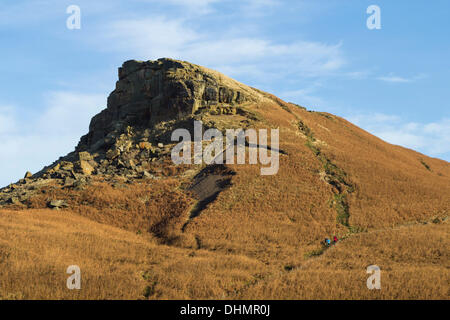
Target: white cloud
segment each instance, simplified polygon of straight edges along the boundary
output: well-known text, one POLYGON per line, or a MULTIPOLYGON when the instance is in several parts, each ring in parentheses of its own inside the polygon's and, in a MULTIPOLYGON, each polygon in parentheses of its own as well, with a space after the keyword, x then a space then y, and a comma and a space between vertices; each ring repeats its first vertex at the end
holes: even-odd
POLYGON ((47 93, 44 97, 46 107, 41 116, 37 119, 36 126, 36 130, 42 133, 70 135, 77 135, 76 138, 79 138, 82 134, 87 133, 90 119, 100 111, 106 107, 106 97, 101 94, 87 94, 65 91, 55 91, 47 93))
POLYGON ((61 156, 73 150, 82 135, 87 133, 90 119, 102 109, 106 101, 106 97, 98 94, 84 94, 63 91, 47 93, 44 98, 46 105, 43 111, 34 117, 23 117, 23 111, 19 112, 19 108, 8 107, 0 108, 0 138, 2 145, 0 152, 0 187, 22 178, 24 173, 28 170, 35 172, 50 164, 61 156))
MULTIPOLYGON (((183 20, 169 19, 159 16, 151 18, 123 20, 113 21, 100 32, 100 36, 103 46, 105 41, 109 43, 108 50, 113 49, 126 53, 138 59, 146 60, 164 57, 178 57, 183 49, 191 43, 199 38, 199 35, 194 31, 183 26, 183 20)), ((96 42, 100 39, 92 39, 96 42)))
POLYGON ((323 99, 316 94, 317 89, 323 85, 319 82, 316 82, 311 85, 301 89, 282 92, 279 96, 284 100, 289 101, 300 104, 308 109, 312 110, 316 110, 319 106, 323 107, 326 103, 323 99))
POLYGON ((414 76, 409 78, 397 76, 392 73, 391 73, 387 76, 382 76, 377 78, 377 79, 385 82, 394 83, 407 83, 416 81, 424 78, 426 76, 423 74, 416 75, 414 76))
POLYGON ((399 145, 416 150, 431 156, 449 159, 450 153, 450 118, 445 118, 432 122, 428 123, 408 122, 397 116, 378 113, 376 114, 362 115, 347 117, 350 121, 386 141, 393 144, 399 145))
POLYGON ((353 72, 348 72, 344 74, 344 75, 350 79, 357 79, 357 80, 361 79, 365 79, 370 75, 371 71, 351 71, 353 72))
POLYGON ((212 11, 212 7, 211 7, 213 3, 216 3, 220 0, 156 0, 156 1, 177 5, 182 6, 187 9, 191 11, 195 11, 198 14, 204 14, 209 13, 212 11))
POLYGON ((410 79, 400 77, 391 75, 392 76, 388 76, 378 77, 377 79, 382 81, 394 83, 404 83, 413 81, 410 79))
MULTIPOLYGON (((181 7, 184 9, 189 11, 189 14, 196 13, 194 14, 201 15, 211 13, 214 9, 214 4, 220 3, 220 0, 142 0, 140 1, 153 2, 157 2, 181 7)), ((273 8, 281 3, 277 0, 241 0, 233 4, 234 7, 239 8, 240 12, 245 15, 260 15, 267 11, 267 8, 273 8)))
POLYGON ((342 43, 331 44, 309 41, 297 41, 289 43, 277 43, 258 37, 227 36, 226 34, 215 34, 211 32, 199 32, 183 19, 170 19, 160 16, 150 18, 140 19, 130 19, 115 21, 103 27, 93 41, 99 49, 106 48, 120 52, 136 59, 145 60, 163 57, 170 57, 198 63, 221 70, 226 69, 233 76, 244 73, 248 76, 248 71, 257 73, 252 76, 259 77, 262 70, 267 76, 285 77, 290 74, 305 77, 327 75, 337 71, 346 64, 342 51, 342 43))
MULTIPOLYGON (((218 0, 157 0, 155 1, 170 3, 178 5, 196 7, 205 7, 210 5, 213 3, 218 2, 218 0)), ((156 0, 152 0, 150 1, 154 1, 156 0)))

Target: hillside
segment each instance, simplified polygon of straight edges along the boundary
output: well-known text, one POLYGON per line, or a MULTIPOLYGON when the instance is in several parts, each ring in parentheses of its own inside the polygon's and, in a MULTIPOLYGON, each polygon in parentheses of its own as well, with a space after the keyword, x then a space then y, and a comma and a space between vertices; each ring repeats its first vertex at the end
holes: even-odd
MULTIPOLYGON (((124 298, 131 299, 214 298, 270 299, 347 298, 448 298, 449 258, 450 164, 383 141, 335 115, 311 111, 235 81, 215 71, 181 61, 161 59, 147 62, 127 61, 119 70, 119 80, 109 98, 107 108, 92 119, 88 133, 82 137, 75 150, 42 170, 0 190, 0 226, 3 230, 0 245, 0 298, 124 298), (274 175, 261 175, 261 164, 173 164, 170 153, 178 142, 171 141, 171 133, 178 128, 183 128, 194 135, 194 121, 202 121, 204 128, 216 128, 223 133, 228 129, 279 129, 279 147, 271 149, 279 156, 279 169, 274 175), (83 289, 75 294, 65 288, 65 267, 78 264, 83 272, 83 289), (366 266, 378 264, 383 272, 383 290, 375 292, 366 288, 366 266), (342 241, 328 249, 322 245, 323 239, 334 235, 342 241)), ((254 146, 246 140, 245 150, 249 152, 254 146)), ((265 144, 258 140, 257 148, 265 144)))

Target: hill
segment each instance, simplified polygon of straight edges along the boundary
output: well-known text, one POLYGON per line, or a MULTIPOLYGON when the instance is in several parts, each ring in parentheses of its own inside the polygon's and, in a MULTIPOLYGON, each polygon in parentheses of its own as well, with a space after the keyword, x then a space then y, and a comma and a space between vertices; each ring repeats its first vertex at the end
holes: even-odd
MULTIPOLYGON (((450 206, 450 164, 383 141, 335 115, 311 111, 235 81, 215 71, 178 60, 161 59, 147 62, 127 61, 119 70, 119 79, 108 100, 108 107, 92 119, 87 135, 83 136, 75 150, 42 170, 0 190, 0 220, 6 236, 1 237, 0 296, 8 298, 62 298, 74 294, 65 289, 64 265, 78 264, 86 273, 83 289, 77 293, 77 298, 283 298, 447 298, 449 273, 448 217, 450 206), (184 129, 194 137, 196 120, 201 122, 205 130, 213 128, 225 135, 227 129, 279 129, 279 147, 271 148, 273 141, 245 141, 245 152, 249 155, 253 149, 267 149, 279 159, 277 174, 261 175, 262 164, 175 164, 170 154, 179 141, 172 141, 171 136, 176 129, 184 129), (380 265, 386 290, 369 291, 366 287, 366 267, 373 264, 380 265), (330 249, 322 245, 323 239, 334 235, 342 240, 330 249), (34 290, 27 289, 18 270, 25 270, 34 290), (38 268, 30 270, 25 266, 37 262, 35 256, 40 256, 38 268)), ((201 148, 211 143, 203 139, 201 148)), ((231 158, 239 158, 235 151, 231 158)))

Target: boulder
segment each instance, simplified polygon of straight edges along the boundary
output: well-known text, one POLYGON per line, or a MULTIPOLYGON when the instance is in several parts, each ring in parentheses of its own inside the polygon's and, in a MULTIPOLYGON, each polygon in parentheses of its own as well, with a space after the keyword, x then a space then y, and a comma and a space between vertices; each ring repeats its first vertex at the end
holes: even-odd
POLYGON ((75 179, 68 177, 67 176, 64 180, 64 186, 71 186, 75 183, 75 179))
POLYGON ((134 161, 132 159, 128 159, 124 161, 125 168, 126 167, 130 169, 135 169, 136 165, 134 161))
POLYGON ((85 151, 83 152, 79 152, 78 155, 79 161, 88 161, 92 160, 92 157, 90 153, 85 151))
POLYGON ((67 202, 64 200, 51 200, 48 204, 47 203, 48 207, 54 209, 67 208, 68 206, 67 202))
POLYGON ((115 149, 111 149, 107 151, 106 156, 107 159, 112 160, 118 157, 119 155, 120 157, 120 153, 119 149, 113 148, 115 149))
POLYGON ((141 143, 140 141, 138 145, 139 149, 144 150, 151 150, 152 146, 152 144, 148 142, 142 141, 141 143))
POLYGON ((88 182, 85 178, 80 178, 76 180, 75 181, 73 185, 74 188, 78 190, 82 190, 83 189, 87 186, 88 182))
POLYGON ((146 179, 155 179, 155 177, 152 173, 151 175, 148 171, 143 171, 141 174, 141 178, 146 179))
POLYGON ((60 168, 60 163, 57 163, 54 167, 49 170, 48 171, 49 174, 51 174, 58 171, 60 168))
POLYGON ((29 171, 28 170, 24 176, 24 179, 30 178, 34 175, 29 171))
POLYGON ((73 170, 73 163, 68 161, 61 161, 60 164, 62 170, 64 170, 68 171, 73 170))
POLYGON ((8 202, 15 205, 20 205, 21 203, 21 202, 18 197, 12 196, 14 197, 9 198, 9 201, 8 202))
POLYGON ((84 160, 80 160, 75 163, 75 170, 79 173, 83 174, 84 175, 91 175, 95 169, 89 162, 84 160))

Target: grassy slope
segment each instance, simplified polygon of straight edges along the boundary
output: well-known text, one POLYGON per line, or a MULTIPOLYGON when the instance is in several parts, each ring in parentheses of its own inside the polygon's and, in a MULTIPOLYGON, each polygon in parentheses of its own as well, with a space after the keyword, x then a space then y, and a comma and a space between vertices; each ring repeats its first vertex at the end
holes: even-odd
POLYGON ((158 244, 154 239, 93 221, 68 211, 60 212, 49 210, 29 210, 24 212, 10 211, 2 211, 0 215, 0 299, 108 299, 181 298, 222 298, 225 292, 232 292, 240 288, 253 279, 256 274, 263 273, 263 264, 243 256, 218 254, 200 250, 196 251, 176 248, 158 244), (66 281, 69 276, 66 272, 68 265, 78 265, 81 270, 81 290, 67 290, 66 281))
POLYGON ((349 178, 356 186, 355 196, 349 198, 350 202, 350 223, 356 225, 367 228, 392 225, 406 221, 418 220, 450 211, 450 164, 442 160, 430 158, 411 150, 389 144, 357 127, 343 119, 335 116, 330 119, 316 113, 303 113, 303 117, 320 139, 326 142, 328 146, 325 151, 334 162, 348 174, 349 178), (427 169, 421 162, 427 163, 431 170, 427 169))
POLYGON ((450 246, 449 227, 448 223, 440 224, 429 223, 391 228, 358 234, 328 249, 322 256, 310 259, 299 268, 265 279, 243 293, 242 297, 249 299, 390 299, 448 299, 450 276, 450 255, 448 250, 450 246), (381 270, 381 290, 367 290, 366 282, 369 275, 365 271, 368 265, 378 265, 381 270))
MULTIPOLYGON (((1 240, 0 295, 9 298, 144 298, 144 294, 151 298, 242 298, 445 298, 448 285, 448 223, 419 225, 435 216, 446 216, 450 207, 450 165, 444 161, 429 158, 410 150, 388 144, 336 116, 314 113, 280 102, 280 104, 263 103, 249 107, 263 119, 260 127, 280 127, 280 148, 289 155, 280 155, 280 170, 276 176, 260 176, 259 166, 241 165, 231 166, 237 173, 232 179, 233 186, 226 190, 181 232, 180 227, 187 218, 193 200, 179 190, 179 181, 157 182, 151 185, 135 185, 119 190, 100 183, 83 192, 53 191, 55 197, 71 198, 70 204, 76 213, 45 211, 5 212, 0 213, 1 240), (336 192, 331 185, 323 181, 324 164, 333 168, 354 186, 354 192, 345 195, 351 229, 337 222, 338 207, 331 202, 336 192), (370 292, 365 287, 365 268, 371 264, 378 264, 386 274, 381 293, 370 292), (69 292, 65 287, 65 269, 70 264, 79 264, 83 271, 85 287, 78 293, 69 292), (317 258, 305 258, 321 250, 319 243, 323 238, 333 234, 349 238, 317 258), (308 139, 299 129, 299 120, 314 134, 314 148, 307 144, 308 139), (412 223, 408 228, 391 227, 412 223), (320 148, 320 157, 313 151, 320 148)), ((45 206, 47 194, 31 203, 37 208, 45 206)))
POLYGON ((25 212, 3 211, 0 217, 0 298, 5 299, 183 299, 193 298, 214 299, 230 298, 265 299, 447 299, 450 279, 449 233, 450 229, 447 222, 408 225, 356 234, 328 250, 321 256, 307 259, 292 269, 276 269, 244 256, 200 250, 183 249, 157 244, 155 239, 106 225, 97 223, 73 213, 47 210, 30 210, 25 212), (364 270, 371 264, 379 265, 382 271, 382 291, 370 291, 365 286, 367 275, 364 270), (80 266, 82 274, 82 290, 68 290, 65 285, 68 275, 64 272, 70 263, 80 266))

